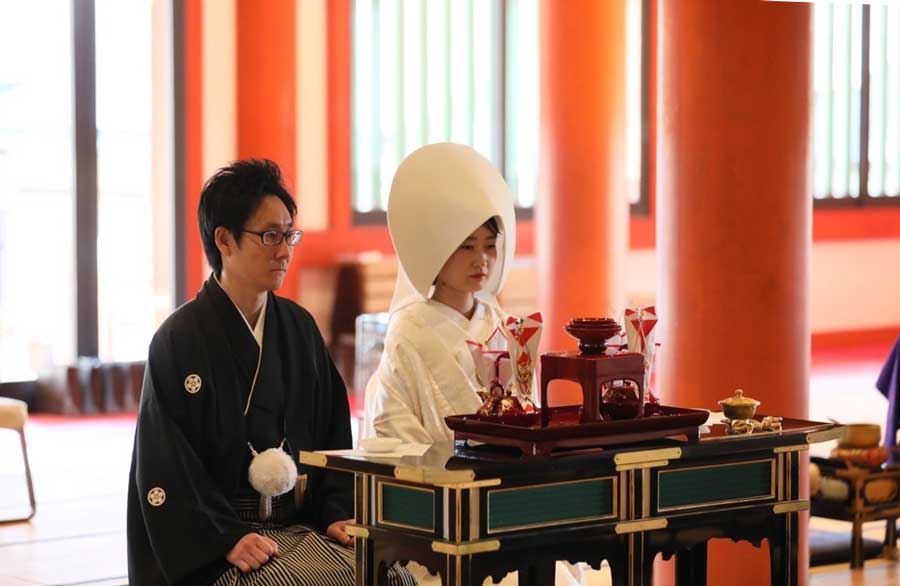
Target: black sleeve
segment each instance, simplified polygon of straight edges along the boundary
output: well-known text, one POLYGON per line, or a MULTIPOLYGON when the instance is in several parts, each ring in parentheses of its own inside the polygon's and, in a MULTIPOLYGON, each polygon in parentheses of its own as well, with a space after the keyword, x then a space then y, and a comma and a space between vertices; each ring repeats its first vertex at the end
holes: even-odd
MULTIPOLYGON (((327 471, 323 478, 322 484, 319 490, 323 498, 323 504, 319 511, 318 525, 324 530, 333 522, 352 518, 354 511, 353 497, 354 491, 352 474, 332 471, 327 471)), ((349 407, 345 387, 334 365, 329 358, 330 376, 334 382, 331 387, 333 394, 331 404, 332 408, 331 417, 326 446, 321 449, 346 449, 352 447, 352 439, 350 427, 349 407)))
POLYGON ((250 530, 237 516, 186 437, 172 413, 181 411, 179 389, 166 389, 163 385, 173 386, 171 369, 172 349, 155 337, 147 364, 135 437, 129 487, 127 525, 129 579, 131 585, 155 584, 204 583, 213 579, 227 569, 225 556, 239 539, 250 530))
MULTIPOLYGON (((311 316, 308 317, 312 325, 316 349, 317 369, 321 376, 320 386, 323 396, 320 404, 327 410, 323 414, 327 425, 321 426, 321 437, 317 439, 316 450, 348 449, 352 447, 349 405, 345 385, 311 316)), ((353 474, 328 470, 323 473, 317 491, 316 523, 323 533, 331 523, 352 518, 354 514, 353 489, 353 474)))

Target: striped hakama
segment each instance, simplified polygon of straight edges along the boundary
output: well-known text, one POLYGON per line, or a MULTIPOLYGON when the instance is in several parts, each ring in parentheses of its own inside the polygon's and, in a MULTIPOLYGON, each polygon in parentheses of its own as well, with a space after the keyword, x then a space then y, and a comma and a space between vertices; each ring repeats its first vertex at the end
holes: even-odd
MULTIPOLYGON (((304 525, 283 525, 284 521, 294 514, 293 493, 272 499, 272 516, 265 523, 258 520, 259 499, 256 495, 241 496, 231 502, 239 517, 254 528, 255 532, 274 540, 278 545, 280 556, 272 558, 258 569, 245 573, 232 566, 215 582, 214 586, 352 586, 355 582, 355 556, 353 548, 344 546, 304 525)), ((415 586, 416 581, 408 571, 396 564, 388 572, 389 586, 415 586)))

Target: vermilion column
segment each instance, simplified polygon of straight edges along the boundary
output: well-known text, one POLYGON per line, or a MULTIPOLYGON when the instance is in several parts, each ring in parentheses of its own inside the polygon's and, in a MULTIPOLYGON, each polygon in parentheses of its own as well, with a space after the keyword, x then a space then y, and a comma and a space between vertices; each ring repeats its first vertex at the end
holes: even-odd
MULTIPOLYGON (((748 0, 683 0, 659 3, 660 41, 658 219, 657 235, 660 283, 659 384, 664 403, 719 410, 715 402, 741 387, 750 396, 762 401, 762 413, 802 418, 807 415, 810 347, 809 304, 809 267, 812 201, 807 169, 810 130, 811 20, 809 5, 748 0)), ((768 583, 768 549, 715 540, 709 550, 709 583, 734 585, 768 583)), ((802 568, 799 584, 806 583, 807 548, 804 522, 799 550, 802 568)))
MULTIPOLYGON (((562 328, 574 316, 612 316, 623 309, 622 265, 627 247, 627 203, 624 191, 625 129, 625 0, 543 0, 541 7, 541 138, 542 146, 541 189, 535 215, 539 305, 544 317, 543 349, 573 349, 575 345, 562 328)), ((550 401, 577 401, 578 393, 566 392, 550 401)))
POLYGON ((203 92, 209 90, 203 87, 203 56, 202 52, 203 18, 202 0, 189 0, 182 4, 184 23, 183 44, 184 48, 182 85, 184 93, 183 100, 183 112, 175 114, 183 116, 184 132, 184 198, 182 218, 185 243, 183 266, 183 291, 178 292, 178 304, 193 299, 209 275, 205 273, 203 248, 199 232, 198 211, 201 190, 206 178, 202 177, 203 145, 203 92))
MULTIPOLYGON (((284 173, 289 189, 293 192, 296 186, 296 109, 295 0, 267 0, 263 2, 252 0, 237 0, 237 152, 239 158, 268 158, 278 163, 284 173)), ((302 245, 297 250, 279 294, 296 300, 299 287, 298 278, 298 262, 302 252, 302 245)), ((298 203, 302 205, 302 194, 296 194, 298 203)))

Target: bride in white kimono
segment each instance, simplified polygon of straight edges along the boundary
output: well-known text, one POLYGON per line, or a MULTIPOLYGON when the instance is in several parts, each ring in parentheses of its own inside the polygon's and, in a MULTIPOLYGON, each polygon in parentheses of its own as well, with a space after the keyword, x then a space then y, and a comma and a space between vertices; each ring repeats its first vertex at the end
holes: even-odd
POLYGON ((448 415, 477 412, 482 403, 478 393, 482 386, 476 375, 476 366, 467 342, 486 343, 493 349, 506 349, 502 334, 492 335, 505 318, 496 297, 506 277, 515 247, 515 222, 513 198, 502 178, 489 161, 468 146, 446 143, 421 147, 404 160, 395 174, 388 203, 388 225, 400 265, 381 362, 367 387, 364 436, 389 436, 420 444, 454 440, 443 419, 448 415))
MULTIPOLYGON (((505 349, 505 338, 495 331, 507 318, 496 298, 507 276, 515 250, 516 232, 513 197, 502 177, 487 159, 468 146, 443 143, 425 146, 410 154, 401 164, 394 177, 388 203, 388 225, 400 265, 381 362, 367 385, 363 437, 393 437, 415 443, 430 443, 453 440, 453 435, 444 422, 444 416, 476 412, 483 403, 478 392, 482 387, 468 343, 485 344, 490 350, 505 349)), ((585 583, 581 567, 558 563, 556 583, 564 585, 585 583)), ((507 575, 502 584, 516 584, 515 578, 507 575)), ((420 582, 426 576, 416 571, 420 582)))

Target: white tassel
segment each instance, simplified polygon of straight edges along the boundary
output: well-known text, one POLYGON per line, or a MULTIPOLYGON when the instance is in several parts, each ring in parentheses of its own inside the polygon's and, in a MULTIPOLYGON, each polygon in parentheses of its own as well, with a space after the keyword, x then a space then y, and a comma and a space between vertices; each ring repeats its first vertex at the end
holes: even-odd
POLYGON ((249 467, 249 481, 252 487, 264 497, 275 497, 286 493, 294 488, 298 474, 297 467, 293 459, 279 447, 271 448, 257 454, 251 447, 254 456, 249 467))

